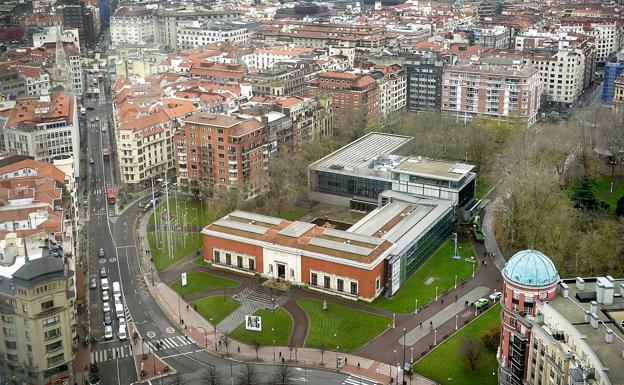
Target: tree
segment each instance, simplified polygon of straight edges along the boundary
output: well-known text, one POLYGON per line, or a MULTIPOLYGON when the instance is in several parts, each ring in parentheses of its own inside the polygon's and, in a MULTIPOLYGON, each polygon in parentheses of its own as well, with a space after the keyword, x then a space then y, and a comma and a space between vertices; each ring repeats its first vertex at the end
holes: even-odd
POLYGON ((208 367, 204 374, 203 379, 203 383, 206 385, 221 385, 222 383, 219 378, 219 375, 215 367, 209 366, 211 367, 208 367))
POLYGON ((256 385, 261 383, 258 377, 258 373, 253 365, 248 364, 243 366, 240 371, 237 377, 237 385, 256 385))
POLYGON ((481 339, 482 339, 483 344, 486 349, 491 352, 496 352, 499 345, 500 339, 500 328, 496 328, 484 334, 481 339))
POLYGON ((620 217, 624 216, 624 196, 623 196, 618 199, 616 208, 615 212, 616 216, 620 217))
POLYGON ((272 377, 271 385, 293 385, 292 376, 292 367, 285 365, 280 365, 276 367, 272 377))
POLYGON ((182 385, 184 384, 184 380, 182 375, 180 372, 176 372, 173 376, 173 380, 172 384, 175 385, 182 385))
POLYGON ((478 362, 483 353, 483 347, 480 342, 471 336, 466 336, 462 342, 459 348, 461 357, 465 360, 469 367, 472 372, 475 370, 478 362))
POLYGON ((581 208, 585 210, 594 211, 604 207, 604 204, 596 195, 594 182, 590 178, 584 177, 581 181, 573 190, 572 199, 574 203, 577 208, 581 208))

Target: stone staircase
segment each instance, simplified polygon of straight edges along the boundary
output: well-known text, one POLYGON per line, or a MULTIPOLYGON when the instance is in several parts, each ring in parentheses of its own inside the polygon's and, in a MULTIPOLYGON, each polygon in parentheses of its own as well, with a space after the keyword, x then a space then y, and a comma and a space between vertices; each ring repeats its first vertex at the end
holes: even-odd
POLYGON ((290 296, 290 290, 286 292, 272 289, 268 287, 262 286, 260 280, 252 285, 245 288, 232 298, 241 304, 237 309, 220 322, 217 326, 218 330, 224 333, 229 333, 245 321, 245 315, 252 315, 258 310, 274 310, 286 303, 290 296))

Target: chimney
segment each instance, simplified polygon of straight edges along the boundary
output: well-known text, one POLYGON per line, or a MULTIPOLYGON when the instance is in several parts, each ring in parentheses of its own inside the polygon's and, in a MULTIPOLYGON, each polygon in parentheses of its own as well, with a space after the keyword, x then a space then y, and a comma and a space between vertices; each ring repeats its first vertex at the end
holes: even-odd
POLYGON ((591 301, 590 308, 590 313, 594 315, 596 314, 597 310, 597 302, 595 301, 591 301))
POLYGON ((581 277, 577 277, 576 280, 576 287, 578 291, 583 291, 584 289, 585 282, 583 278, 581 277))
POLYGON ((599 320, 597 315, 593 313, 591 314, 590 315, 590 323, 593 328, 596 329, 598 328, 599 320))
POLYGON ((585 318, 584 318, 586 323, 589 323, 591 318, 591 314, 589 310, 588 312, 586 309, 585 314, 585 318))
POLYGON ((568 285, 564 282, 560 282, 561 289, 561 293, 564 298, 568 298, 569 296, 569 289, 568 285))
POLYGON ((605 334, 605 341, 607 344, 611 344, 613 341, 613 334, 614 334, 612 330, 608 328, 607 327, 605 334))

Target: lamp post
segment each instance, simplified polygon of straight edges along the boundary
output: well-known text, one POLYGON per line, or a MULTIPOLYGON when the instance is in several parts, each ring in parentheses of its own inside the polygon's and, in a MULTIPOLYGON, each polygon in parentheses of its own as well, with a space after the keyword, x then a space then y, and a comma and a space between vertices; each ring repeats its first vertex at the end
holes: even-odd
POLYGON ((455 331, 459 330, 458 329, 458 315, 456 315, 455 318, 455 331))
POLYGON ((275 334, 274 327, 271 328, 271 329, 273 337, 273 354, 273 358, 274 362, 276 361, 275 348, 275 334))
POLYGON ((403 384, 405 381, 405 375, 406 351, 406 328, 403 328, 403 362, 402 369, 403 367, 402 379, 403 384))
POLYGON ((476 263, 472 262, 472 278, 474 278, 475 272, 475 264, 476 263))
POLYGON ((394 329, 396 325, 395 326, 396 322, 396 313, 393 313, 393 315, 392 328, 394 329))
POLYGON ((412 347, 410 348, 411 350, 410 362, 413 363, 414 361, 414 355, 413 357, 414 352, 414 348, 412 347))
POLYGON ((455 275, 455 278, 454 289, 458 288, 457 287, 457 275, 455 275))
POLYGON ((435 290, 435 300, 437 303, 438 299, 438 288, 436 285, 435 290))
POLYGON ((217 350, 217 337, 216 322, 213 322, 213 318, 211 316, 209 319, 209 322, 213 324, 214 334, 214 339, 215 349, 215 353, 217 350))
POLYGON ((336 369, 338 369, 338 354, 339 346, 336 346, 336 369))
POLYGON ((150 267, 151 278, 152 282, 152 286, 154 286, 153 270, 153 267, 150 267))
POLYGON ((437 346, 437 330, 438 329, 434 330, 434 346, 437 346))
POLYGON ((418 299, 415 299, 415 309, 414 314, 416 315, 418 312, 418 299))

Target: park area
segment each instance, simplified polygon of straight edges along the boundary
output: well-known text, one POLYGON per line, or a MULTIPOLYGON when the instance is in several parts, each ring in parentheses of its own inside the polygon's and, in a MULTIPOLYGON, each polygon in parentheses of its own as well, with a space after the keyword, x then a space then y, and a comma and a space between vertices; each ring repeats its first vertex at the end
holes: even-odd
POLYGON ((476 272, 478 264, 465 261, 473 256, 476 260, 476 253, 470 243, 460 243, 459 248, 460 260, 453 259, 454 251, 454 244, 453 240, 447 240, 432 256, 428 258, 397 292, 392 298, 380 297, 373 302, 372 306, 403 314, 414 312, 417 299, 419 308, 435 299, 436 287, 440 296, 444 291, 454 288, 455 283, 459 284, 472 276, 473 266, 476 272))
POLYGON ((229 296, 224 295, 222 296, 214 296, 202 298, 191 303, 200 315, 213 324, 217 324, 224 319, 241 305, 229 296))
POLYGON ((429 378, 442 385, 470 385, 474 384, 489 385, 497 384, 497 371, 496 348, 498 344, 497 331, 499 327, 501 306, 497 304, 455 333, 414 364, 413 368, 415 372, 429 378), (470 364, 466 361, 464 352, 469 343, 478 353, 475 368, 471 371, 470 364))
POLYGON ((335 350, 337 346, 340 352, 352 352, 377 336, 390 326, 392 321, 388 318, 374 314, 360 311, 348 307, 327 303, 327 310, 323 310, 323 305, 320 300, 312 299, 301 299, 296 302, 305 312, 309 322, 308 333, 305 343, 305 347, 320 348, 327 350, 335 350))
POLYGON ((208 290, 235 287, 239 286, 238 282, 230 279, 207 273, 199 271, 189 271, 187 274, 187 285, 182 287, 182 282, 180 278, 170 286, 180 295, 187 295, 208 290))
POLYGON ((262 331, 257 331, 247 330, 244 323, 240 325, 230 333, 230 337, 236 340, 253 346, 257 344, 261 346, 287 346, 292 329, 293 322, 288 312, 279 307, 274 313, 268 310, 259 310, 253 314, 262 318, 262 331))

